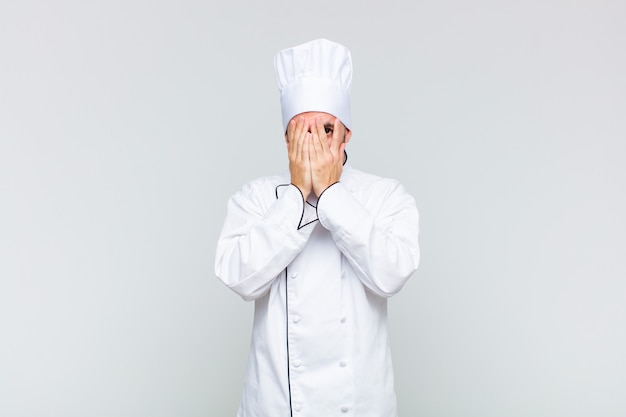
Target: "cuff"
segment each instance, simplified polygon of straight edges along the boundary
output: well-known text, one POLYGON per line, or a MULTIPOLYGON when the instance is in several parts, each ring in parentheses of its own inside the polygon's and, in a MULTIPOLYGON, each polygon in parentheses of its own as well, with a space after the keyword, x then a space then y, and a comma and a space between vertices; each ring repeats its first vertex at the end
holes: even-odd
POLYGON ((340 182, 336 182, 327 188, 319 197, 317 207, 317 215, 321 224, 333 234, 338 239, 342 239, 348 236, 351 229, 370 215, 364 208, 352 195, 346 187, 340 182))
POLYGON ((281 184, 276 187, 276 198, 279 200, 285 200, 291 208, 289 213, 284 213, 282 220, 289 219, 295 218, 295 213, 299 213, 298 218, 295 222, 289 221, 287 226, 290 227, 295 223, 298 230, 318 220, 315 208, 305 202, 302 193, 298 187, 292 184, 281 184))

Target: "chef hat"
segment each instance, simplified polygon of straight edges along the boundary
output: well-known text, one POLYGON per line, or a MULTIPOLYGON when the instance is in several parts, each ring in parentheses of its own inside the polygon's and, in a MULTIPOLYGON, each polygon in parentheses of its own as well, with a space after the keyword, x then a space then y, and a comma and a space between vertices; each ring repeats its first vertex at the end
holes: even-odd
POLYGON ((343 45, 324 39, 319 39, 279 51, 275 56, 274 65, 281 97, 282 120, 285 131, 289 122, 294 116, 303 112, 312 111, 326 112, 340 119, 347 128, 351 129, 350 104, 349 100, 352 78, 352 63, 350 51, 343 45))

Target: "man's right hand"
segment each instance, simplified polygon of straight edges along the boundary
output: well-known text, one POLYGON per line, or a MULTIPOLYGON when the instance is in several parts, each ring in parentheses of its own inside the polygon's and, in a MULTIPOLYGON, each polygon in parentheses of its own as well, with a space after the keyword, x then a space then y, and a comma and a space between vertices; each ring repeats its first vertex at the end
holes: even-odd
POLYGON ((291 183, 298 187, 302 194, 305 202, 312 190, 311 168, 309 156, 309 148, 311 140, 311 136, 308 123, 304 117, 296 117, 289 122, 287 132, 287 142, 289 162, 289 166, 291 177, 291 183))

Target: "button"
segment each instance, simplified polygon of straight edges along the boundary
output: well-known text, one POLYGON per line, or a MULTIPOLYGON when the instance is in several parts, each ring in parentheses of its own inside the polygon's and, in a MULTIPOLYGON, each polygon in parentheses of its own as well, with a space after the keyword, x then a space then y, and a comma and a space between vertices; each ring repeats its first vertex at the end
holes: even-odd
POLYGON ((349 408, 347 406, 343 406, 342 408, 341 406, 341 411, 345 413, 349 411, 349 408))
POLYGON ((340 320, 341 323, 345 323, 347 319, 346 317, 342 317, 340 320))
POLYGON ((299 404, 295 404, 294 407, 295 411, 300 412, 302 409, 302 405, 298 403, 299 404))
POLYGON ((299 360, 295 360, 293 363, 294 366, 296 367, 300 367, 302 364, 303 363, 299 360))
POLYGON ((293 321, 294 323, 298 323, 300 320, 300 316, 296 315, 294 316, 293 317, 293 321))
POLYGON ((345 361, 340 361, 340 366, 342 367, 346 367, 346 365, 347 365, 345 361))
POLYGON ((298 275, 297 272, 294 271, 293 273, 292 271, 290 277, 293 279, 297 278, 298 275))

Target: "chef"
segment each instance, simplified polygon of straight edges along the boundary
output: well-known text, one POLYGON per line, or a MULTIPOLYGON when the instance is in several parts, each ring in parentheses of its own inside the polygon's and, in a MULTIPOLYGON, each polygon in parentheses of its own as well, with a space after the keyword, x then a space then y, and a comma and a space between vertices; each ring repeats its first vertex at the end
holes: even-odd
POLYGON ((255 300, 255 311, 247 372, 238 417, 327 417, 332 416, 397 417, 387 322, 387 299, 399 291, 419 265, 418 214, 414 200, 397 181, 364 173, 348 165, 345 148, 352 136, 349 96, 352 78, 352 62, 349 49, 323 38, 277 52, 275 68, 280 94, 283 125, 289 161, 289 171, 249 182, 229 200, 227 214, 216 249, 215 272, 221 281, 245 300, 255 300))

